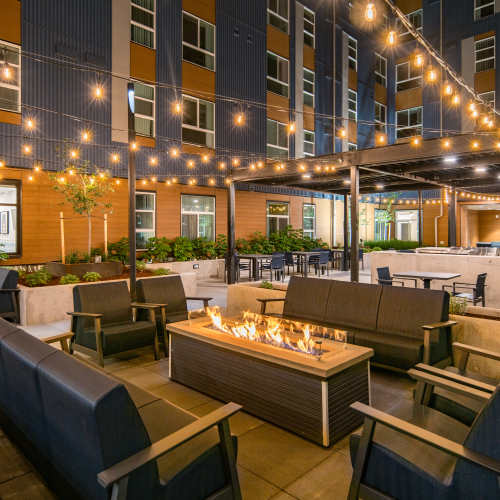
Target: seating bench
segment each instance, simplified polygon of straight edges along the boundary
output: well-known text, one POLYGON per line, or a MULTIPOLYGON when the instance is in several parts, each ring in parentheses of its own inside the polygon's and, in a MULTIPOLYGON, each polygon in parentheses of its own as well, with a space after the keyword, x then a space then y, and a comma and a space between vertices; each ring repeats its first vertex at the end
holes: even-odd
POLYGON ((230 403, 204 417, 200 418, 131 384, 123 382, 89 366, 0 319, 0 413, 2 424, 35 463, 53 490, 62 498, 109 499, 110 495, 119 499, 213 498, 222 499, 241 498, 236 468, 236 438, 230 437, 228 418, 240 409, 238 405, 230 403))
POLYGON ((397 287, 312 278, 293 277, 290 280, 285 299, 258 299, 261 303, 261 312, 265 314, 267 302, 284 301, 283 318, 348 330, 348 342, 374 349, 373 363, 405 371, 421 361, 430 364, 446 363, 451 357, 451 326, 456 323, 448 320, 449 294, 445 291, 397 287))

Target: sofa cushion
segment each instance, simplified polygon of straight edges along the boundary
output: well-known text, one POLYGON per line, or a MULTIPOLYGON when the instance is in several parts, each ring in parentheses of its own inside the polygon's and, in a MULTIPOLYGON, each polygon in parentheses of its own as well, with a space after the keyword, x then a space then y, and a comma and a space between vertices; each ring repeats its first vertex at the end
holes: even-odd
POLYGON ((306 321, 319 322, 323 320, 330 291, 331 280, 326 280, 315 278, 306 278, 291 276, 288 286, 283 312, 284 317, 304 318, 306 321))
POLYGON ((372 348, 374 352, 373 362, 396 367, 407 370, 422 361, 423 351, 423 341, 409 337, 394 335, 382 334, 377 332, 361 331, 356 331, 352 333, 354 338, 354 344, 362 346, 372 348))
POLYGON ((342 326, 370 330, 375 330, 377 323, 377 317, 382 288, 380 285, 347 282, 332 280, 324 318, 326 323, 342 326), (362 305, 362 311, 359 310, 362 305))
POLYGON ((423 331, 421 326, 448 320, 449 293, 437 290, 409 288, 405 287, 383 286, 377 323, 377 330, 383 333, 407 336, 423 340, 423 331))
MULTIPOLYGON (((108 492, 97 483, 97 474, 103 470, 128 457, 150 445, 150 440, 136 408, 123 384, 58 350, 55 355, 46 358, 39 364, 38 371, 41 396, 45 415, 45 432, 49 441, 50 461, 69 481, 83 498, 108 500, 108 492)), ((156 465, 153 463, 142 468, 130 476, 128 487, 128 498, 152 498, 158 479, 156 465)))
MULTIPOLYGON (((457 460, 448 454, 382 425, 376 424, 373 442, 368 455, 366 468, 361 482, 372 487, 391 497, 401 500, 416 500, 437 498, 450 500, 453 498, 450 486, 457 460)), ((391 411, 392 415, 454 441, 461 444, 467 433, 467 427, 451 418, 425 406, 417 405, 412 401, 403 399, 391 411)), ((350 449, 351 461, 354 465, 361 434, 352 434, 350 441, 350 449)))

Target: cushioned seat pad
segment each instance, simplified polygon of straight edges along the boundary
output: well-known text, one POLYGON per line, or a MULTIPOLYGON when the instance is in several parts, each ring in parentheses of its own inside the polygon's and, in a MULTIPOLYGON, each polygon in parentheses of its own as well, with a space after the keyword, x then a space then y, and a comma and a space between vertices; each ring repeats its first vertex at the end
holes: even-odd
MULTIPOLYGON (((370 449, 362 482, 390 496, 400 500, 443 499, 452 499, 450 485, 457 460, 450 455, 380 424, 376 424, 373 443, 370 449)), ((468 431, 468 427, 443 414, 425 406, 415 404, 410 400, 403 400, 390 412, 394 416, 400 418, 458 443, 463 443, 468 431)), ((352 434, 350 442, 351 461, 354 465, 361 434, 352 434)))
POLYGON ((415 338, 364 331, 353 331, 354 344, 374 349, 375 354, 371 361, 385 365, 394 366, 406 370, 418 363, 422 361, 423 353, 423 341, 415 338))

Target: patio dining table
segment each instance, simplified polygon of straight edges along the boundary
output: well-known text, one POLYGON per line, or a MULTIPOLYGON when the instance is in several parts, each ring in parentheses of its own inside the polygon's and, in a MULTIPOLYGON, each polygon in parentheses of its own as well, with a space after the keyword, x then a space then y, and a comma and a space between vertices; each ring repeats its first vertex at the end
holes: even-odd
POLYGON ((424 288, 430 289, 431 281, 434 280, 449 280, 460 277, 462 274, 455 273, 433 272, 407 271, 409 272, 403 272, 393 273, 393 277, 400 278, 404 278, 419 279, 423 281, 424 288))
POLYGON ((313 256, 319 256, 321 252, 317 251, 293 251, 292 254, 297 257, 298 261, 298 265, 302 270, 302 274, 306 279, 308 276, 308 266, 309 258, 313 256))
POLYGON ((260 278, 260 268, 259 263, 260 261, 269 260, 272 258, 272 255, 264 254, 239 254, 238 256, 240 260, 242 259, 250 261, 252 268, 252 276, 254 281, 258 281, 260 278))

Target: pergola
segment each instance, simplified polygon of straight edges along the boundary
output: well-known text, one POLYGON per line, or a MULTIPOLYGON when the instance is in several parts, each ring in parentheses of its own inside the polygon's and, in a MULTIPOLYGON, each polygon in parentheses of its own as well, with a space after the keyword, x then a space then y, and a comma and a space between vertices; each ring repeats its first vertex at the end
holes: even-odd
POLYGON ((500 191, 500 143, 495 133, 480 133, 422 140, 417 144, 409 142, 367 149, 292 160, 268 161, 261 169, 253 165, 233 171, 232 182, 228 188, 228 283, 234 283, 236 279, 235 253, 235 183, 243 182, 276 186, 281 186, 341 195, 344 197, 344 249, 348 248, 348 197, 350 194, 351 224, 351 281, 359 281, 359 195, 387 191, 417 190, 419 194, 419 214, 422 209, 421 191, 427 189, 450 189, 448 228, 450 245, 456 245, 456 191, 466 191, 470 193, 495 194, 500 191), (488 167, 479 174, 476 167, 488 167))

